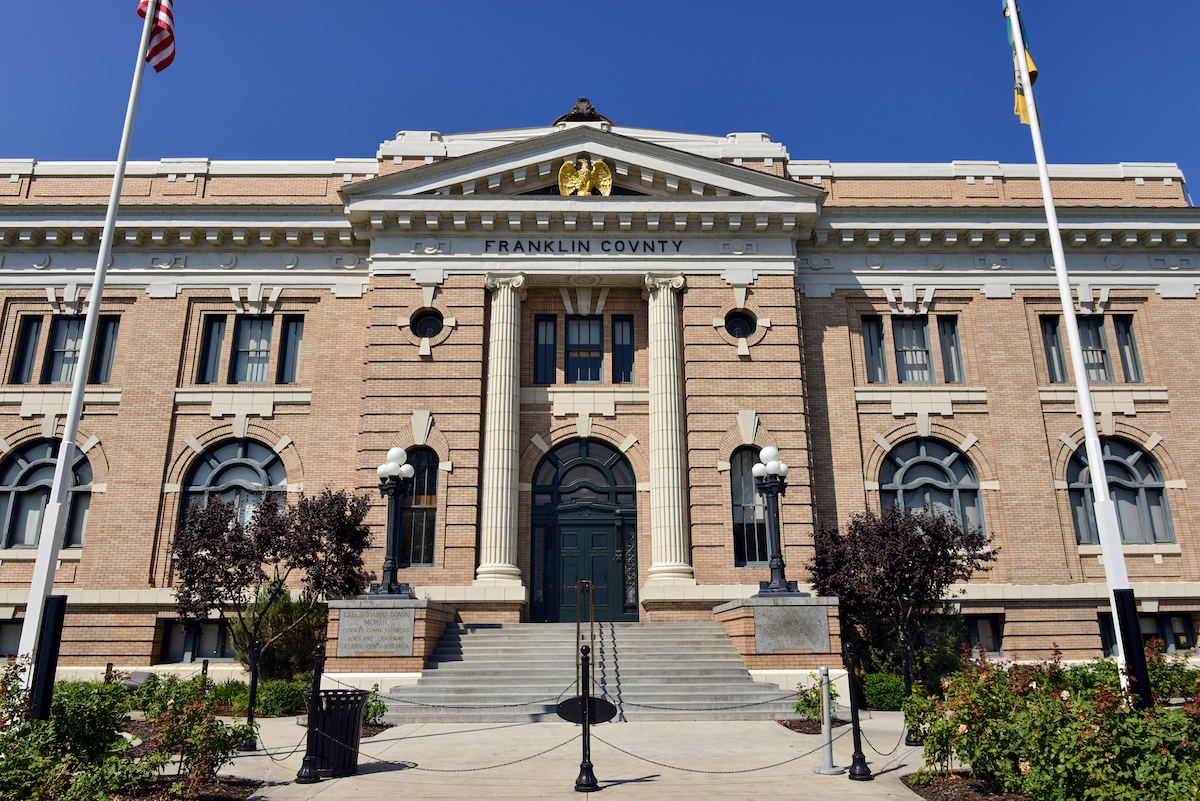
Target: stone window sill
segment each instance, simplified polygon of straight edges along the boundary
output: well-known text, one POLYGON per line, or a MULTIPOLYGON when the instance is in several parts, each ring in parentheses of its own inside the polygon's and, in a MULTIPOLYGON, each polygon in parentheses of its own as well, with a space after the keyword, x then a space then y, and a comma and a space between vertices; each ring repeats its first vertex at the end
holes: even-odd
MULTIPOLYGON (((1122 549, 1125 555, 1152 555, 1156 554, 1179 555, 1183 552, 1179 543, 1158 543, 1156 544, 1123 544, 1122 549)), ((1102 556, 1102 549, 1100 545, 1078 545, 1078 551, 1080 556, 1102 556)))
MULTIPOLYGON (((21 548, 10 548, 0 549, 0 564, 11 562, 32 562, 37 559, 38 548, 21 548)), ((82 548, 64 548, 59 551, 58 562, 80 561, 82 556, 82 548)))

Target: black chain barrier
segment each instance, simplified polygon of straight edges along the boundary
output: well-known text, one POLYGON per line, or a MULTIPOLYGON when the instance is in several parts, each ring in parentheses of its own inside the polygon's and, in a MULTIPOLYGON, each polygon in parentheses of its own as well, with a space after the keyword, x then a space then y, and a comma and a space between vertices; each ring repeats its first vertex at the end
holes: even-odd
POLYGON ((884 757, 893 755, 897 751, 904 739, 906 731, 902 731, 899 739, 894 747, 889 751, 885 753, 874 747, 865 733, 860 730, 860 735, 867 743, 870 748, 877 754, 884 757))
POLYGON ((353 751, 360 757, 364 757, 378 763, 390 765, 403 769, 437 773, 464 773, 484 771, 505 767, 524 762, 539 757, 563 747, 578 739, 582 736, 578 734, 563 742, 531 755, 495 765, 472 768, 447 769, 423 768, 412 762, 399 762, 385 759, 365 753, 360 748, 353 748, 325 732, 320 731, 316 732, 322 736, 345 749, 353 751))
MULTIPOLYGON (((593 734, 593 738, 605 745, 628 756, 644 762, 668 769, 691 773, 717 775, 750 773, 771 769, 785 765, 814 754, 824 747, 824 743, 809 751, 783 761, 764 766, 753 768, 730 770, 712 770, 694 769, 671 765, 643 757, 612 744, 593 734)), ((831 742, 839 739, 848 732, 844 732, 832 738, 831 742)))

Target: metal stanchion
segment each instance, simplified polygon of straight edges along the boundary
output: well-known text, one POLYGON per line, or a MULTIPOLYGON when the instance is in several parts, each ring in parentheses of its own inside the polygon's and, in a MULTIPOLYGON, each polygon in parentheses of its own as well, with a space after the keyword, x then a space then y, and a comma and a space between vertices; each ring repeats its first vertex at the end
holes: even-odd
POLYGON ((321 779, 317 762, 318 713, 321 703, 321 684, 325 647, 324 643, 318 643, 315 650, 314 668, 311 692, 308 699, 307 711, 308 715, 308 729, 305 755, 295 781, 299 784, 318 783, 321 779))
POLYGON ((593 767, 590 757, 590 709, 592 699, 590 689, 590 658, 591 648, 585 645, 581 647, 581 668, 583 689, 582 696, 582 759, 580 767, 580 772, 576 780, 574 788, 576 792, 593 792, 601 789, 593 771, 593 767))
POLYGON ((105 684, 109 684, 112 683, 113 677, 113 671, 114 663, 108 662, 106 666, 104 681, 105 684))
POLYGON ((874 778, 867 764, 861 746, 861 737, 858 706, 860 694, 854 664, 853 645, 845 642, 844 649, 844 660, 848 674, 850 697, 852 731, 854 751, 849 772, 849 779, 859 781, 868 781, 874 778))
POLYGON ((823 665, 819 670, 819 679, 821 684, 822 718, 823 765, 813 767, 813 772, 824 775, 838 775, 846 772, 846 768, 833 766, 831 701, 829 668, 823 665))

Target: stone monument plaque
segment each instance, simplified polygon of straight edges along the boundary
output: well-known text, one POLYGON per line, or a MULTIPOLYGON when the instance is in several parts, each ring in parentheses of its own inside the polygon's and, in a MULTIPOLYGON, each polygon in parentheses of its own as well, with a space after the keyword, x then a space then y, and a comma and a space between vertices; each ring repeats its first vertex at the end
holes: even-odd
POLYGON ((754 611, 756 652, 760 654, 775 653, 782 651, 811 651, 817 653, 828 653, 830 649, 830 639, 828 625, 828 609, 824 606, 755 606, 754 611))
POLYGON ((360 654, 390 654, 396 656, 412 656, 414 644, 414 608, 386 608, 368 607, 358 608, 341 608, 338 628, 337 657, 351 657, 360 654))

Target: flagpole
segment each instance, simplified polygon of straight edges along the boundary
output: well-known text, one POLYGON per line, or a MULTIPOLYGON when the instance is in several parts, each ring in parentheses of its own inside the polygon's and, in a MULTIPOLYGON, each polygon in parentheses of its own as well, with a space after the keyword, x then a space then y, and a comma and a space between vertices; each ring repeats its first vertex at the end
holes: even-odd
POLYGON ((75 441, 82 409, 108 263, 110 257, 118 207, 151 35, 154 29, 159 0, 149 0, 124 125, 116 168, 91 290, 87 298, 87 310, 82 338, 75 366, 71 395, 49 499, 43 517, 36 560, 27 601, 18 652, 20 656, 31 657, 36 647, 46 598, 52 592, 56 568, 67 516, 63 508, 69 483, 73 480, 72 465, 75 454, 75 441))
MULTIPOLYGON (((1132 660, 1136 665, 1137 655, 1126 653, 1126 643, 1141 643, 1135 604, 1127 573, 1115 504, 1110 496, 1102 447, 1098 433, 1071 288, 1041 135, 1039 118, 1036 106, 1016 0, 1006 0, 1016 59, 1028 108, 1029 123, 1037 162, 1064 321, 1067 332, 1079 408, 1083 423, 1089 472, 1093 488, 1094 508, 1116 635, 1117 663, 1122 687, 1128 690, 1128 678, 1123 667, 1132 660), (1118 603, 1118 593, 1125 595, 1124 605, 1118 603), (1131 616, 1125 613, 1130 606, 1135 610, 1131 616)), ((1138 687, 1139 691, 1148 692, 1148 688, 1138 687)))

